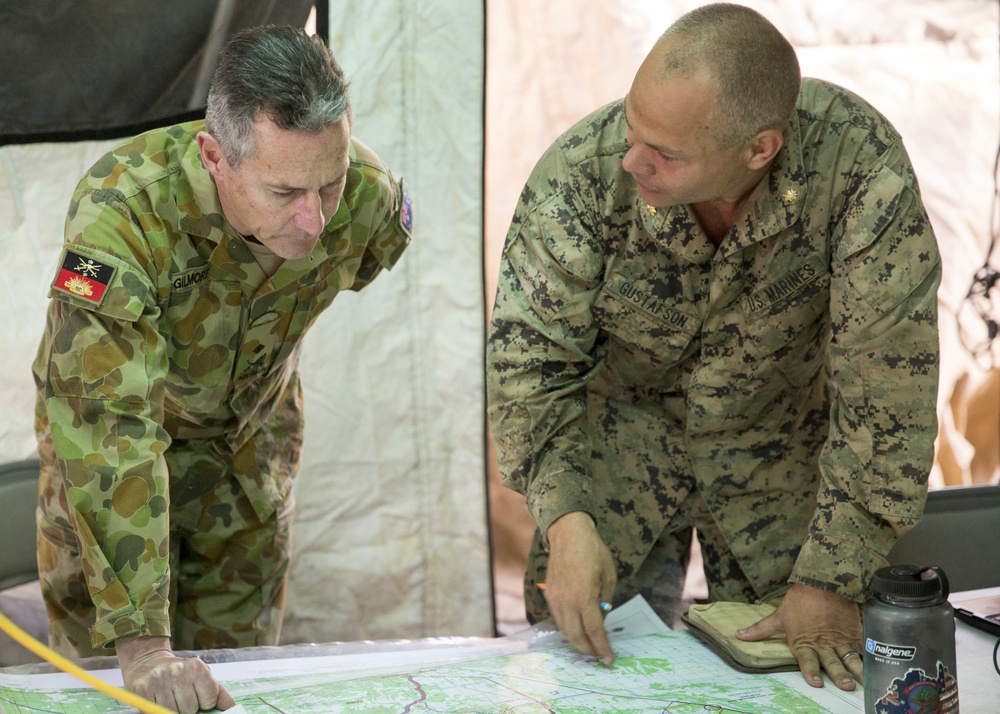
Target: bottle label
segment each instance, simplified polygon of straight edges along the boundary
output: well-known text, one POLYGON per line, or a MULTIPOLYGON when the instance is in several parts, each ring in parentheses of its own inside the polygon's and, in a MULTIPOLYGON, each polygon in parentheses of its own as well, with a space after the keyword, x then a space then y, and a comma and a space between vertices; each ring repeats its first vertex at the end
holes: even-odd
MULTIPOLYGON (((957 682, 953 674, 944 664, 938 661, 936 676, 930 676, 921 669, 909 669, 902 678, 894 678, 889 684, 884 694, 877 702, 876 711, 880 714, 911 714, 915 712, 930 714, 959 714, 959 704, 957 682)), ((873 674, 865 672, 867 677, 873 674)))
POLYGON ((912 661, 916 654, 918 648, 911 646, 883 643, 867 637, 866 642, 866 651, 878 658, 883 658, 888 660, 903 661, 912 661))

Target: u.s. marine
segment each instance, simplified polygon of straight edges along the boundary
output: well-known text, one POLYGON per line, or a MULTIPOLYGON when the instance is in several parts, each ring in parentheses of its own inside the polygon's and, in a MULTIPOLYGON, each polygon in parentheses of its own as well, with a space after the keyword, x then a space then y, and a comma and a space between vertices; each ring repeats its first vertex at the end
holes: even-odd
POLYGON ((894 542, 922 513, 936 430, 938 248, 900 135, 860 97, 827 82, 801 78, 794 48, 760 13, 737 5, 713 2, 681 17, 659 40, 638 70, 627 96, 592 113, 560 136, 538 161, 522 193, 504 247, 488 346, 489 413, 503 481, 524 494, 537 526, 524 589, 531 620, 552 614, 567 637, 584 652, 613 659, 598 603, 641 594, 670 622, 677 613, 693 529, 702 547, 710 599, 751 601, 786 592, 777 613, 741 634, 749 640, 784 632, 810 685, 822 686, 821 669, 846 690, 861 676, 859 603, 894 542))

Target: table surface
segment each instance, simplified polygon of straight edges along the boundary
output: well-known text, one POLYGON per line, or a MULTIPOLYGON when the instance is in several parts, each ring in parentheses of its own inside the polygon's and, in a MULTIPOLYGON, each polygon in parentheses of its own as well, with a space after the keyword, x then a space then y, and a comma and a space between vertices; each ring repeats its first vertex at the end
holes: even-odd
MULTIPOLYGON (((962 711, 971 714, 994 712, 998 711, 1000 699, 1000 674, 994 669, 993 652, 998 639, 986 632, 956 621, 956 647, 960 706, 962 711)), ((958 605, 963 601, 986 596, 1000 595, 1000 587, 955 593, 949 599, 953 605, 958 605)))
MULTIPOLYGON (((1000 676, 994 668, 993 653, 998 638, 956 620, 956 647, 960 704, 963 712, 974 714, 999 711, 996 703, 1000 701, 1000 676)), ((398 652, 411 649, 442 648, 490 643, 490 638, 446 637, 409 640, 392 640, 292 645, 235 649, 206 650, 193 653, 208 663, 381 652, 398 652)), ((117 659, 113 656, 87 658, 79 663, 88 670, 117 669, 117 659)), ((0 672, 12 674, 30 674, 54 671, 54 667, 46 663, 0 668, 0 672)), ((956 605, 963 601, 991 595, 1000 595, 1000 587, 951 594, 950 601, 956 605)))

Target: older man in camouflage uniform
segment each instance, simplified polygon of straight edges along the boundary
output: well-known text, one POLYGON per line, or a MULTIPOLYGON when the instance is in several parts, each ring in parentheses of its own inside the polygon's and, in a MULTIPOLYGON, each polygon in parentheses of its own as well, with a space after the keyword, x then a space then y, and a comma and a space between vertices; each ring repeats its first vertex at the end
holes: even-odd
POLYGON ((343 73, 321 41, 289 28, 265 27, 239 34, 225 50, 210 93, 207 123, 194 122, 148 132, 110 151, 81 180, 70 205, 64 247, 34 371, 38 387, 37 426, 41 457, 39 565, 54 647, 70 655, 91 655, 116 645, 127 686, 181 712, 233 703, 199 660, 177 660, 169 648, 193 649, 275 644, 279 634, 290 543, 292 477, 298 468, 303 429, 302 396, 296 362, 306 331, 341 290, 359 290, 396 262, 410 239, 410 204, 405 188, 366 145, 351 137, 350 105, 343 73))
POLYGON ((488 346, 490 415, 505 484, 524 493, 538 528, 525 581, 529 618, 554 615, 561 629, 582 651, 613 659, 597 603, 642 593, 669 622, 676 615, 693 528, 701 542, 711 599, 753 601, 787 591, 776 614, 741 633, 746 640, 785 633, 808 683, 822 687, 821 668, 845 690, 861 675, 859 602, 896 538, 920 517, 933 450, 937 369, 936 293, 941 275, 937 248, 901 138, 885 119, 858 97, 829 83, 801 78, 794 50, 766 19, 744 7, 714 3, 687 14, 663 35, 642 65, 626 98, 595 111, 562 135, 538 162, 521 196, 505 247, 488 346))

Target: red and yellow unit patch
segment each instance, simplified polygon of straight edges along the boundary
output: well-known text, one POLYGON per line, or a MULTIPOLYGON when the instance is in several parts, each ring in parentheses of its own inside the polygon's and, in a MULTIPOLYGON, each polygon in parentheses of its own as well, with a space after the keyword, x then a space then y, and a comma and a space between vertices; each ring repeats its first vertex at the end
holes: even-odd
POLYGON ((114 268, 71 250, 67 250, 60 270, 53 285, 55 289, 99 305, 115 272, 114 268))

